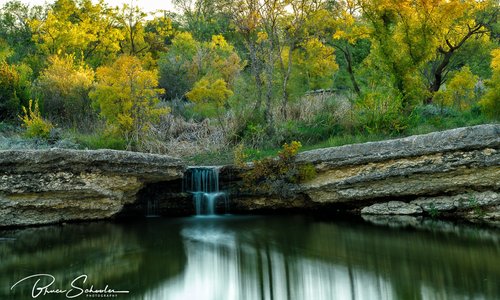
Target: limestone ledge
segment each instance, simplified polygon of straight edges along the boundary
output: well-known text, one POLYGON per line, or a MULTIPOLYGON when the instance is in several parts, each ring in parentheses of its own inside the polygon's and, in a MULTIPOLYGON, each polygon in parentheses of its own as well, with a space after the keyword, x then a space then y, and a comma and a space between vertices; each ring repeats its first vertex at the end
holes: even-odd
POLYGON ((110 150, 87 151, 75 150, 51 149, 52 150, 0 151, 0 226, 17 226, 45 224, 71 221, 105 219, 113 217, 121 211, 125 205, 135 202, 139 191, 147 184, 160 181, 169 181, 182 178, 185 167, 181 160, 166 156, 110 150))
MULTIPOLYGON (((392 140, 351 145, 307 151, 299 154, 296 161, 300 164, 311 164, 315 167, 317 174, 311 181, 292 186, 293 192, 305 208, 312 207, 336 206, 362 210, 366 213, 380 213, 397 214, 403 211, 410 214, 426 214, 435 213, 436 207, 460 217, 494 219, 499 219, 498 198, 500 191, 500 124, 489 124, 462 128, 392 140), (484 213, 476 214, 480 207, 484 213), (429 210, 431 203, 433 208, 429 210)), ((272 195, 253 197, 255 207, 263 208, 265 202, 262 198, 271 199, 269 204, 274 210, 279 207, 277 199, 283 191, 275 191, 272 195)), ((247 208, 252 206, 250 192, 241 190, 234 194, 233 204, 244 199, 247 208)), ((239 180, 238 171, 227 167, 223 172, 228 179, 239 180)), ((281 197, 282 208, 290 206, 291 200, 281 197)), ((225 183, 229 187, 238 185, 225 183)))

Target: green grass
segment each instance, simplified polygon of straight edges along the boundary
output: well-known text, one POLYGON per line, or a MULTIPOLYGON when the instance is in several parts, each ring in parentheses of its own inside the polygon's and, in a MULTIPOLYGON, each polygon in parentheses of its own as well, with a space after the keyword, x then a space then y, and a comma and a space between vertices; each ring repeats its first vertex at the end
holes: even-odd
POLYGON ((71 136, 81 148, 92 149, 92 150, 97 149, 105 149, 122 150, 126 150, 126 141, 120 138, 112 137, 106 135, 98 134, 100 133, 86 134, 72 133, 71 136))
POLYGON ((233 151, 221 151, 219 152, 208 152, 184 158, 185 161, 190 165, 228 165, 233 163, 233 151))
MULTIPOLYGON (((299 123, 295 125, 290 122, 284 125, 287 127, 286 143, 294 140, 300 141, 303 145, 301 152, 320 148, 335 147, 352 144, 379 141, 446 130, 460 127, 471 126, 496 122, 485 117, 478 109, 474 109, 464 112, 459 112, 448 109, 442 110, 436 107, 431 106, 418 109, 409 118, 408 127, 403 131, 397 134, 379 133, 369 133, 360 128, 348 131, 335 125, 329 129, 323 124, 307 127, 299 123), (328 136, 329 137, 319 142, 318 135, 328 136)), ((233 164, 233 152, 229 150, 215 153, 211 152, 191 157, 187 159, 188 163, 196 165, 212 165, 233 164)), ((248 161, 258 160, 267 157, 276 156, 281 147, 268 147, 261 149, 245 149, 245 153, 248 161)))

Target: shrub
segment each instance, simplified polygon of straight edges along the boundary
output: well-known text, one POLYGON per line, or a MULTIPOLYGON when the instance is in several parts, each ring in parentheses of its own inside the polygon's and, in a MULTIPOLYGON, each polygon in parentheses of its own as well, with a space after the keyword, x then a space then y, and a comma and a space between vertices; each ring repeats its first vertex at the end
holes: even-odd
MULTIPOLYGON (((293 141, 289 144, 284 144, 282 150, 278 152, 278 158, 268 157, 253 161, 253 166, 246 171, 242 175, 244 187, 256 191, 271 193, 279 192, 282 196, 288 196, 289 189, 287 187, 313 178, 317 175, 313 164, 299 165, 295 162, 296 155, 302 146, 300 142, 293 141)), ((240 166, 245 166, 243 162, 245 158, 243 154, 243 150, 241 146, 237 148, 235 155, 235 163, 240 166)))
POLYGON ((242 144, 238 144, 234 149, 233 154, 234 152, 233 158, 234 156, 234 164, 239 167, 245 167, 246 165, 246 160, 248 157, 248 156, 244 151, 244 145, 242 144))
POLYGON ((403 109, 403 100, 401 96, 395 95, 395 93, 373 91, 368 93, 356 103, 355 109, 357 114, 358 121, 368 133, 372 134, 376 133, 393 134, 400 133, 406 129, 407 123, 403 109))
POLYGON ((92 86, 94 78, 94 71, 82 61, 78 62, 73 55, 68 55, 61 57, 56 55, 48 58, 49 65, 40 75, 36 83, 36 91, 43 101, 43 111, 45 115, 59 124, 66 125, 76 125, 83 129, 87 129, 88 125, 93 123, 96 118, 96 113, 92 108, 88 94, 92 86))
POLYGON ((36 100, 33 108, 33 101, 30 99, 28 109, 23 106, 22 108, 24 115, 18 117, 23 121, 23 125, 26 129, 25 135, 30 138, 39 138, 48 139, 51 131, 54 127, 49 121, 42 119, 39 108, 38 102, 36 100))
POLYGON ((16 71, 11 67, 5 63, 0 64, 0 117, 5 118, 9 118, 16 115, 18 111, 19 101, 16 91, 19 79, 16 71))

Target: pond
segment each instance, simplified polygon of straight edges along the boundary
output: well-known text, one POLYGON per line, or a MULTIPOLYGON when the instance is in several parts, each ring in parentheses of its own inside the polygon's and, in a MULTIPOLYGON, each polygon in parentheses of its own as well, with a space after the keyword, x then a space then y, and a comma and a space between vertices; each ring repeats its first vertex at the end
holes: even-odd
POLYGON ((332 217, 308 216, 224 216, 167 219, 159 218, 119 222, 97 222, 0 231, 0 299, 65 299, 69 298, 158 299, 416 299, 500 299, 500 231, 494 228, 428 221, 426 226, 403 226, 399 223, 387 225, 377 225, 361 220, 342 220, 332 217))

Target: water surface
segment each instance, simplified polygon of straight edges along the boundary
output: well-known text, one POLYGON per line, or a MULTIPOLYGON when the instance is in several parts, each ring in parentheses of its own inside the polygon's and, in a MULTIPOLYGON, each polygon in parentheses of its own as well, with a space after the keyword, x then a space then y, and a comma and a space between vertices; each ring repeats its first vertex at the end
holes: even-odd
MULTIPOLYGON (((69 290, 71 281, 83 274, 88 276, 87 281, 77 280, 76 285, 82 288, 102 289, 106 286, 130 293, 110 295, 115 299, 374 299, 500 299, 500 233, 497 229, 433 223, 424 228, 379 226, 361 221, 343 221, 330 218, 305 216, 228 216, 169 219, 155 218, 121 223, 101 222, 0 231, 0 299, 30 299, 35 279, 23 281, 11 290, 11 286, 22 278, 35 274, 51 274, 56 280, 49 289, 69 290)), ((65 294, 42 294, 36 299, 66 299, 65 294)), ((49 285, 49 278, 43 276, 37 286, 49 285)), ((98 294, 82 294, 78 299, 89 298, 98 294)))

